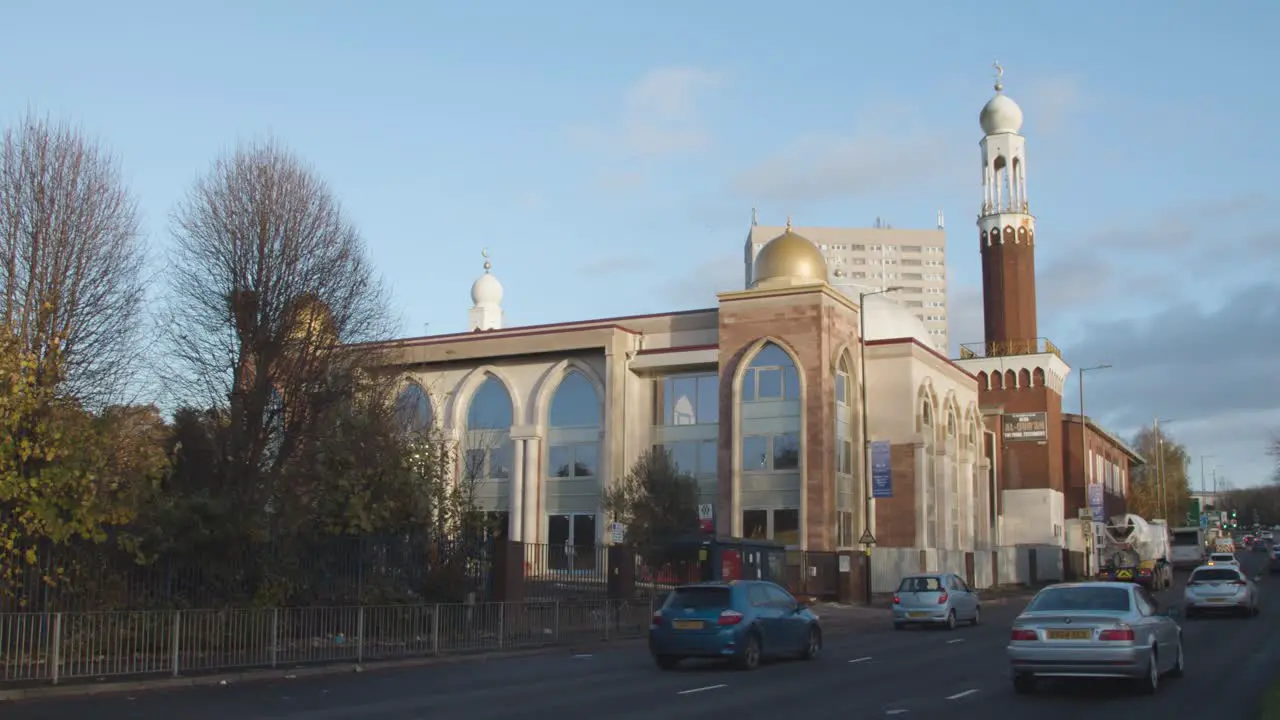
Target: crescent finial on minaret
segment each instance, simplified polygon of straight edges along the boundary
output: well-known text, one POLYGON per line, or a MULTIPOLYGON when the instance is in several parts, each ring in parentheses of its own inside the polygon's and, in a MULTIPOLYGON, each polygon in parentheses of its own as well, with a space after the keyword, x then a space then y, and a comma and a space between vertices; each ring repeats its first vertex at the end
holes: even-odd
POLYGON ((484 260, 483 267, 486 273, 490 272, 492 266, 489 258, 490 258, 489 250, 487 248, 483 248, 481 253, 484 260))
POLYGON ((1004 72, 1004 68, 998 60, 993 62, 992 66, 995 72, 995 83, 994 88, 997 92, 1001 92, 1003 89, 1003 84, 1002 80, 1004 72))

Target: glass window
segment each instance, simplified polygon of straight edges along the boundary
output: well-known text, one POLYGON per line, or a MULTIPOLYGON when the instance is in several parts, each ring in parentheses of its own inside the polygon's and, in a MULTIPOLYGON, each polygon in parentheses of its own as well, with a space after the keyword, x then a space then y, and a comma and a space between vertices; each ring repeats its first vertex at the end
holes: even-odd
POLYGON ((719 404, 718 383, 719 379, 717 375, 704 375, 697 378, 697 415, 699 423, 717 423, 719 419, 719 404))
POLYGON ((776 345, 769 343, 764 346, 752 360, 743 377, 742 395, 743 401, 786 400, 794 400, 799 398, 799 379, 797 370, 789 355, 776 345))
POLYGON ((838 404, 844 405, 848 405, 847 395, 849 379, 842 371, 836 374, 835 383, 835 393, 838 404))
POLYGON ((512 443, 503 441, 499 446, 489 450, 489 464, 487 477, 493 479, 506 479, 510 478, 512 462, 512 443))
POLYGON ((463 456, 463 474, 465 479, 469 480, 473 480, 487 477, 485 464, 487 459, 487 452, 482 449, 468 449, 463 456))
POLYGON ((800 526, 798 509, 774 509, 773 514, 773 539, 777 542, 787 545, 800 545, 800 540, 799 530, 800 526))
POLYGON ((840 511, 839 516, 838 547, 850 547, 854 545, 853 526, 853 513, 850 511, 840 511))
POLYGON ((745 472, 770 470, 768 436, 744 436, 742 440, 742 468, 745 472))
POLYGON ((745 510, 743 513, 743 537, 747 539, 768 539, 768 510, 745 510))
POLYGON ((731 607, 730 589, 726 587, 703 586, 679 587, 669 595, 665 606, 670 609, 712 610, 731 607))
POLYGON ((509 429, 513 424, 513 411, 511 398, 504 384, 494 376, 488 376, 472 396, 468 410, 467 429, 509 429))
POLYGON ((655 424, 668 425, 684 425, 718 423, 719 408, 718 403, 718 376, 705 374, 674 376, 655 380, 655 424))
POLYGON ((596 444, 578 444, 573 447, 574 456, 573 473, 574 478, 587 478, 596 477, 598 473, 598 448, 596 444))
POLYGON ((757 385, 756 396, 757 400, 779 400, 783 398, 783 384, 781 368, 758 368, 756 372, 757 385))
POLYGON ((697 383, 696 378, 688 377, 681 377, 668 379, 668 387, 670 391, 666 399, 669 410, 665 413, 668 425, 691 425, 697 423, 697 383))
POLYGON ((579 372, 571 371, 565 375, 555 392, 549 411, 549 426, 554 427, 588 427, 600 425, 600 414, 599 399, 591 382, 579 372))
POLYGON ((573 454, 572 447, 567 445, 554 445, 549 448, 548 455, 548 474, 554 477, 567 478, 571 476, 572 472, 571 466, 573 454))
POLYGON ((773 470, 792 470, 799 468, 799 456, 800 442, 798 433, 787 433, 773 436, 773 470))
POLYGON ((424 431, 431 426, 433 418, 432 408, 429 397, 423 388, 415 382, 410 384, 401 392, 396 401, 395 410, 397 421, 401 427, 409 431, 418 432, 424 431))
POLYGON ((1069 588, 1049 588, 1037 595, 1027 607, 1027 611, 1087 611, 1092 610, 1125 612, 1130 610, 1130 591, 1126 589, 1083 585, 1069 588))
POLYGON ((844 474, 853 474, 853 443, 848 439, 840 441, 837 468, 837 472, 844 474))
POLYGON ((573 516, 572 529, 572 544, 579 547, 595 546, 596 542, 596 517, 591 514, 578 514, 573 516))
POLYGON ((708 476, 713 477, 717 475, 718 455, 718 441, 704 441, 699 444, 698 449, 698 455, 697 474, 700 476, 708 476))
POLYGON ((668 452, 679 473, 683 474, 692 475, 697 472, 698 448, 696 442, 674 442, 659 446, 668 452))
POLYGON ((596 476, 598 471, 598 449, 595 443, 570 445, 555 445, 550 447, 548 454, 548 474, 553 477, 564 478, 591 478, 596 476))

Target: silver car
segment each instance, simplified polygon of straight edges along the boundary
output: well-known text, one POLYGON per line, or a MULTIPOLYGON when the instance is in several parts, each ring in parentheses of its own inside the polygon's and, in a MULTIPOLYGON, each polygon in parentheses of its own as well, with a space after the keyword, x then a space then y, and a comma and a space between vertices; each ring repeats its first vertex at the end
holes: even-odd
POLYGON ((1185 615, 1189 618, 1211 613, 1234 613, 1251 617, 1257 615, 1260 608, 1258 586, 1236 565, 1216 564, 1212 566, 1202 566, 1194 570, 1189 577, 1184 594, 1185 615))
POLYGON ((1169 609, 1162 609, 1146 588, 1130 583, 1097 582, 1054 585, 1041 591, 1014 621, 1007 651, 1011 663, 1014 689, 1021 694, 1035 692, 1037 678, 1124 678, 1132 680, 1141 693, 1155 693, 1163 675, 1182 676, 1184 665, 1182 632, 1169 609))
POLYGON ((898 630, 912 624, 932 625, 954 630, 960 620, 976 625, 980 622, 981 606, 979 597, 959 576, 948 573, 925 573, 903 577, 893 597, 892 610, 893 627, 898 630))

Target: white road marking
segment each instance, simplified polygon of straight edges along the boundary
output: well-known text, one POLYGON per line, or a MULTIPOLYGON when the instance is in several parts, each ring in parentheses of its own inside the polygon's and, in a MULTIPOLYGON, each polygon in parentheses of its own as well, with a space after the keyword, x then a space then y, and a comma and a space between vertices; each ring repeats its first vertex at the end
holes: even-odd
POLYGON ((965 639, 961 638, 957 638, 957 639, 948 640, 946 644, 954 644, 961 643, 965 642, 965 639))
POLYGON ((953 695, 945 697, 946 700, 956 700, 979 692, 979 689, 969 689, 953 695))
POLYGON ((677 695, 686 695, 728 687, 725 683, 696 688, 680 691, 678 691, 677 695))
POLYGON ((892 709, 886 711, 885 715, 895 715, 904 714, 910 711, 907 709, 892 709))
POLYGON ((591 654, 574 654, 571 659, 578 660, 589 659, 594 656, 591 654))
POLYGON ((867 657, 862 657, 854 659, 849 660, 849 663, 859 663, 866 662, 872 660, 872 656, 865 656, 867 657))

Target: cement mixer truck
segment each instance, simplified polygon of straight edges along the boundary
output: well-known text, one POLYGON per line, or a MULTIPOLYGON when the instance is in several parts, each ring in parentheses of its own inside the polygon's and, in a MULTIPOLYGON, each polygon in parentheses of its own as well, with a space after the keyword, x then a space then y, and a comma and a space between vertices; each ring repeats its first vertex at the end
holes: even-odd
POLYGON ((1148 521, 1134 514, 1126 514, 1113 518, 1104 529, 1102 546, 1100 550, 1100 569, 1097 576, 1099 580, 1137 583, 1156 591, 1172 586, 1173 569, 1170 557, 1169 531, 1163 520, 1148 521))

